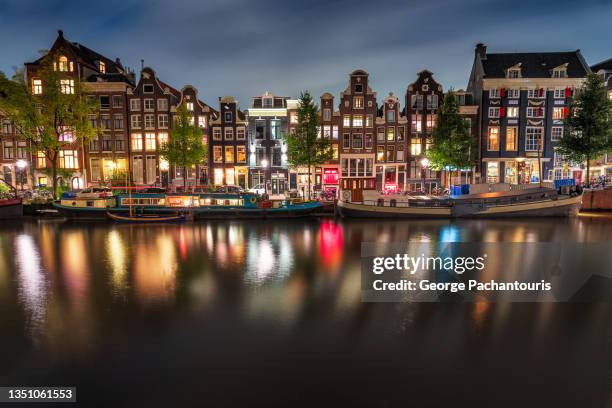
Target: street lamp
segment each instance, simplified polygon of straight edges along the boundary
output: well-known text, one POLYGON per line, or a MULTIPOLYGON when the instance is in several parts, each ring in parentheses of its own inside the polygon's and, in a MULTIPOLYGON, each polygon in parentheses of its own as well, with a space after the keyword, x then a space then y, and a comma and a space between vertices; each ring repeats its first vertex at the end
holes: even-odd
POLYGON ((23 186, 24 182, 23 181, 25 168, 27 167, 27 163, 25 160, 21 159, 19 160, 17 160, 16 165, 20 172, 20 182, 22 192, 23 190, 23 186))
POLYGON ((422 191, 425 192, 425 187, 426 171, 429 164, 429 160, 425 157, 421 160, 422 171, 421 169, 422 181, 422 191))
POLYGON ((266 198, 268 194, 267 191, 267 182, 266 173, 268 165, 268 160, 266 159, 262 159, 261 161, 261 165, 264 170, 264 188, 266 198))

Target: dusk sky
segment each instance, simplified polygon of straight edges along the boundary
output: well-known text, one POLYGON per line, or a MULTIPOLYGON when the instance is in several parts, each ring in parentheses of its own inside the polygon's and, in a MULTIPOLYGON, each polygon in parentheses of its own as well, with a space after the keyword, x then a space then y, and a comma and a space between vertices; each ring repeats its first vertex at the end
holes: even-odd
POLYGON ((37 58, 37 50, 49 48, 61 27, 69 40, 81 43, 111 58, 120 57, 124 65, 139 71, 140 60, 155 70, 161 79, 179 89, 186 84, 195 85, 199 90, 201 99, 215 106, 218 96, 231 95, 238 97, 242 108, 247 108, 252 97, 270 89, 276 95, 295 97, 306 88, 317 97, 327 90, 336 96, 346 87, 348 73, 358 68, 367 70, 380 102, 390 91, 402 96, 407 86, 421 69, 429 69, 445 87, 465 88, 472 63, 474 44, 483 41, 491 52, 581 50, 589 65, 612 57, 612 0, 590 0, 486 1, 482 0, 362 1, 323 0, 309 1, 270 0, 187 0, 165 1, 109 0, 103 2, 59 1, 0 0, 0 70, 9 73, 24 62, 37 58))

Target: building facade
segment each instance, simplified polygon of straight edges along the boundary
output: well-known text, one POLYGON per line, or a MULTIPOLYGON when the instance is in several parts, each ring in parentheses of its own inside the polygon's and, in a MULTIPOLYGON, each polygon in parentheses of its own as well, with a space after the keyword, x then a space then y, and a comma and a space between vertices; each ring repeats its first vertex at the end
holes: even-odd
POLYGON ((265 183, 268 193, 274 195, 284 194, 289 188, 289 175, 287 159, 287 148, 285 138, 288 131, 287 97, 279 97, 267 92, 260 96, 253 97, 251 108, 247 109, 248 122, 249 178, 250 186, 255 187, 265 183))
POLYGON ((341 118, 339 130, 341 137, 339 157, 341 166, 341 190, 351 192, 352 201, 362 201, 363 190, 374 190, 376 186, 376 179, 374 166, 376 158, 376 149, 374 140, 375 126, 375 119, 377 115, 377 105, 376 94, 369 86, 369 74, 362 70, 357 70, 350 73, 348 87, 341 93, 340 100, 339 113, 341 118))
POLYGON ((432 132, 437 122, 439 106, 443 98, 443 87, 433 79, 433 74, 425 69, 417 74, 417 80, 407 87, 405 99, 405 116, 410 123, 408 130, 409 159, 407 163, 407 184, 410 191, 424 189, 428 192, 440 185, 440 173, 431 170, 423 159, 431 141, 432 132))
POLYGON ((249 175, 247 157, 247 130, 248 122, 246 116, 239 108, 237 100, 230 96, 219 98, 219 111, 217 116, 210 121, 209 159, 210 165, 211 182, 216 186, 223 185, 238 185, 244 188, 249 188, 248 179, 249 175))
POLYGON ((408 122, 400 107, 399 99, 391 92, 384 100, 378 112, 375 123, 376 135, 376 187, 377 191, 396 192, 406 191, 407 187, 407 162, 408 154, 407 136, 408 138, 407 125, 408 122))
POLYGON ((582 182, 583 171, 580 165, 569 163, 554 150, 554 143, 563 136, 563 119, 568 115, 574 89, 579 87, 590 70, 579 51, 538 53, 487 53, 486 46, 478 44, 475 50, 475 56, 468 87, 479 106, 480 118, 480 138, 481 178, 483 182, 496 183, 503 182, 515 184, 539 182, 541 173, 543 181, 570 177, 582 182))
MULTIPOLYGON (((98 130, 97 136, 88 144, 76 142, 73 134, 68 129, 63 138, 64 145, 59 154, 59 167, 63 175, 70 179, 59 181, 75 189, 83 188, 91 182, 98 183, 109 179, 115 175, 118 170, 125 172, 127 168, 128 149, 127 142, 126 95, 134 84, 134 74, 123 67, 119 59, 112 60, 79 43, 67 41, 60 29, 58 36, 47 54, 35 61, 25 64, 25 79, 34 94, 43 94, 45 85, 37 74, 44 59, 50 57, 54 70, 62 73, 61 89, 68 93, 74 92, 75 82, 80 82, 85 93, 97 103, 97 112, 89 118, 98 130)), ((35 185, 50 185, 50 164, 42 152, 32 151, 31 172, 35 185)), ((15 147, 20 148, 21 140, 15 147)))
MULTIPOLYGON (((591 71, 601 76, 607 89, 608 98, 612 101, 612 58, 611 58, 591 66, 591 71)), ((591 163, 591 173, 592 177, 596 178, 600 176, 612 177, 612 153, 606 153, 591 163)))

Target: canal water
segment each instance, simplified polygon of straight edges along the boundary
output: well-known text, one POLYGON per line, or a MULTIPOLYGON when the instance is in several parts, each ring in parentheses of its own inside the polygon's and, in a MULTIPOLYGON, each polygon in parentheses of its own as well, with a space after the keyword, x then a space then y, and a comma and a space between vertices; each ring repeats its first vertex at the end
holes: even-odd
POLYGON ((78 402, 91 406, 361 406, 376 407, 415 406, 610 407, 612 380, 612 303, 363 303, 360 296, 360 254, 362 242, 548 242, 553 241, 612 242, 612 218, 599 216, 568 219, 437 221, 374 221, 334 220, 215 222, 176 225, 142 226, 35 221, 0 225, 0 386, 76 385, 78 402))

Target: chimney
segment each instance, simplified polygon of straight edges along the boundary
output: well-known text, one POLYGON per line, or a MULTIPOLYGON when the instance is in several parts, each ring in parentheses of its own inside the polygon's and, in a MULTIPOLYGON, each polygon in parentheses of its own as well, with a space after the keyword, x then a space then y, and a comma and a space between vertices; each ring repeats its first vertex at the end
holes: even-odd
POLYGON ((478 56, 482 59, 486 59, 486 52, 487 48, 486 45, 482 44, 483 43, 478 43, 475 48, 475 52, 476 56, 478 56))
POLYGON ((58 36, 61 38, 63 38, 63 30, 59 29, 58 32, 58 36))

